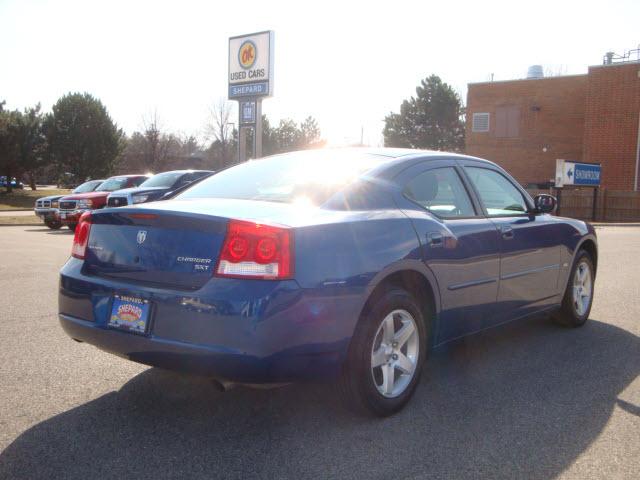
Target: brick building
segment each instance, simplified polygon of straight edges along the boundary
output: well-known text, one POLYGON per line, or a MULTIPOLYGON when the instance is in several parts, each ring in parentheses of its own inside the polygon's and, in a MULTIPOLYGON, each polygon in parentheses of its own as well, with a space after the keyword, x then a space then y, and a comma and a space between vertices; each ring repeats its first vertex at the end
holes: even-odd
POLYGON ((608 64, 589 67, 587 74, 537 78, 469 84, 467 102, 466 153, 492 160, 504 167, 524 185, 549 182, 555 177, 555 159, 561 159, 602 164, 602 187, 613 190, 639 190, 638 170, 640 143, 640 61, 613 63, 610 58, 608 64))

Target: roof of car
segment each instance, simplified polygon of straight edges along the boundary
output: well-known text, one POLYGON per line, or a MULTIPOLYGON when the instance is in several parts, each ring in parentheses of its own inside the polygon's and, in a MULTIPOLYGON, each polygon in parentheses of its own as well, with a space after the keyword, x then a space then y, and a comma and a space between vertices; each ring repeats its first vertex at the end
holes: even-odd
POLYGON ((152 175, 148 174, 125 174, 121 175, 114 175, 111 177, 108 178, 120 178, 139 177, 149 177, 152 175))
POLYGON ((180 170, 164 171, 156 173, 155 175, 169 173, 213 173, 215 172, 211 170, 191 169, 182 169, 180 170))
POLYGON ((418 157, 422 158, 429 157, 453 157, 470 159, 488 162, 488 160, 463 154, 451 152, 423 149, 402 148, 388 147, 331 147, 323 149, 326 151, 352 151, 356 153, 374 155, 398 159, 407 159, 403 157, 418 157))

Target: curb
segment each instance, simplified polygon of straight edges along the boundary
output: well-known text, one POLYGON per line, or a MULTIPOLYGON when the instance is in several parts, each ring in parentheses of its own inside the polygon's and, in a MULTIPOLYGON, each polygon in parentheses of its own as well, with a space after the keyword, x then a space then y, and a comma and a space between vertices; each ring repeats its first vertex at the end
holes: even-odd
POLYGON ((605 227, 609 226, 616 227, 640 227, 640 223, 636 222, 622 223, 617 222, 619 223, 610 222, 612 223, 600 222, 589 222, 592 226, 597 227, 605 227))
POLYGON ((18 223, 14 224, 4 224, 0 223, 0 228, 3 227, 11 227, 24 226, 28 226, 37 227, 41 225, 39 224, 32 224, 34 223, 28 224, 25 223, 23 224, 18 223))

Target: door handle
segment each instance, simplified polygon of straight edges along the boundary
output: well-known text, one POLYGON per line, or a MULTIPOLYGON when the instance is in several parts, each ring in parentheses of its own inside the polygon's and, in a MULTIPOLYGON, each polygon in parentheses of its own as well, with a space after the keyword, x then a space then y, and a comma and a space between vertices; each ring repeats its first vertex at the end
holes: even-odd
POLYGON ((502 235, 503 238, 508 240, 509 239, 513 239, 514 237, 514 232, 512 227, 508 225, 504 225, 500 227, 500 228, 502 235))
POLYGON ((432 248, 439 248, 443 246, 443 238, 442 234, 434 232, 427 234, 428 242, 429 246, 432 248))

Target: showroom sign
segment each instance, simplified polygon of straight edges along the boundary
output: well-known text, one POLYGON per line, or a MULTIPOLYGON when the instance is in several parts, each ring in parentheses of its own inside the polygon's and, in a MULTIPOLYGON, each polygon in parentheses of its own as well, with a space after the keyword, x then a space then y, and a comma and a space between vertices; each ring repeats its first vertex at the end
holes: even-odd
POLYGON ((583 163, 558 159, 556 162, 556 174, 555 187, 574 186, 584 186, 599 187, 601 179, 601 164, 583 163))

